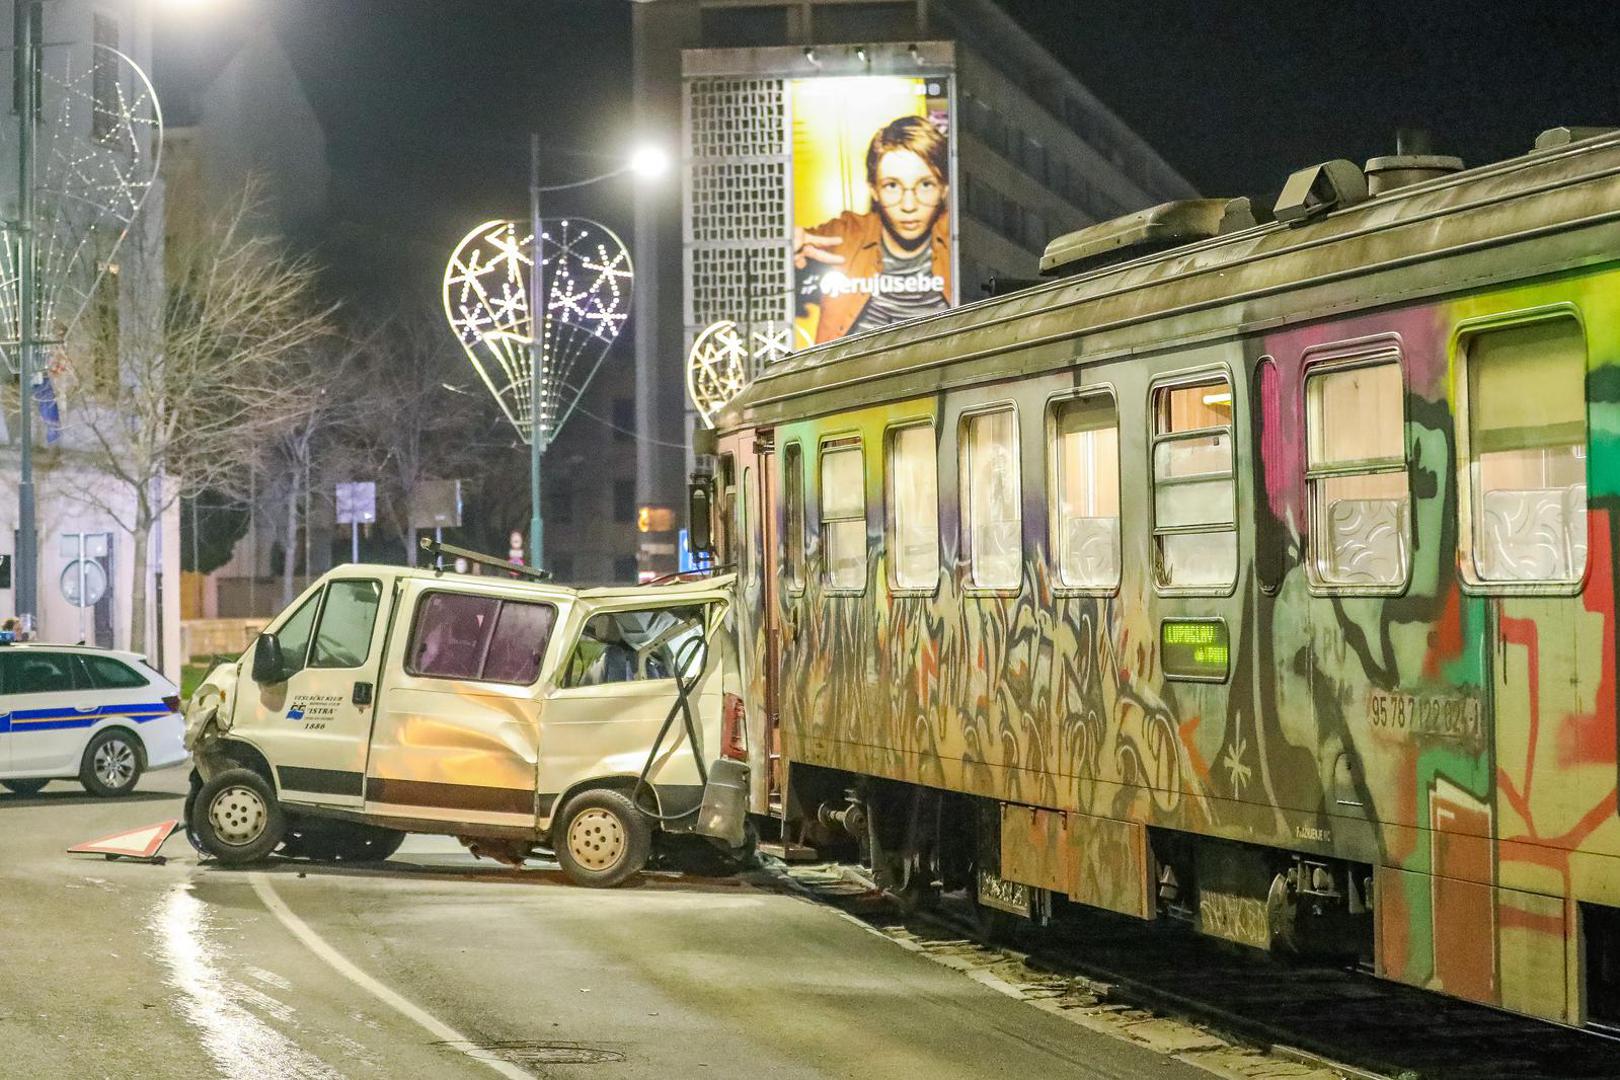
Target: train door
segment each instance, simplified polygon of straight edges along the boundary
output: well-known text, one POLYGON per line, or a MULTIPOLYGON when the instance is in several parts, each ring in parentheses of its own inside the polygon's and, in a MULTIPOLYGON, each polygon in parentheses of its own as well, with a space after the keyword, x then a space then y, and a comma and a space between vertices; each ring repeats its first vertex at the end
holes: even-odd
POLYGON ((781 650, 781 611, 782 552, 779 543, 781 517, 779 513, 782 471, 772 432, 761 432, 756 439, 759 483, 757 526, 761 555, 761 589, 765 647, 765 672, 764 693, 766 750, 769 755, 769 804, 774 812, 780 812, 783 775, 779 701, 781 650))
MULTIPOLYGON (((1444 989, 1553 1019, 1578 1020, 1570 1003, 1581 996, 1566 985, 1567 881, 1547 874, 1545 860, 1569 860, 1569 849, 1581 847, 1600 819, 1613 814, 1613 705, 1602 703, 1606 668, 1612 679, 1603 615, 1584 595, 1591 552, 1607 567, 1608 538, 1591 545, 1588 530, 1608 527, 1606 518, 1589 524, 1587 509, 1587 356, 1582 326, 1565 308, 1464 326, 1457 343, 1460 573, 1488 610, 1490 745, 1484 753, 1496 781, 1483 836, 1534 837, 1547 853, 1527 859, 1518 845, 1505 849, 1481 844, 1493 906, 1489 976, 1482 993, 1444 989)), ((1444 970, 1445 958, 1437 941, 1436 970, 1444 970)))
POLYGON ((775 610, 766 591, 773 575, 766 573, 767 535, 764 521, 772 514, 768 502, 769 434, 747 429, 718 439, 720 490, 719 507, 726 544, 720 555, 722 563, 732 566, 737 574, 736 637, 743 682, 750 763, 750 812, 769 813, 772 801, 772 767, 775 670, 770 666, 773 653, 769 613, 775 610))
POLYGON ((1251 495, 1240 482, 1239 447, 1235 436, 1247 407, 1245 386, 1215 349, 1183 356, 1181 370, 1161 376, 1148 388, 1151 546, 1156 624, 1147 630, 1158 649, 1164 689, 1162 701, 1145 695, 1121 732, 1131 740, 1139 779, 1167 813, 1180 809, 1181 794, 1194 784, 1177 749, 1186 731, 1194 732, 1210 766, 1210 780, 1233 817, 1246 816, 1252 803, 1265 804, 1266 771, 1254 709, 1246 703, 1253 689, 1250 674, 1231 650, 1243 639, 1244 598, 1238 587, 1250 538, 1239 536, 1240 503, 1251 495))

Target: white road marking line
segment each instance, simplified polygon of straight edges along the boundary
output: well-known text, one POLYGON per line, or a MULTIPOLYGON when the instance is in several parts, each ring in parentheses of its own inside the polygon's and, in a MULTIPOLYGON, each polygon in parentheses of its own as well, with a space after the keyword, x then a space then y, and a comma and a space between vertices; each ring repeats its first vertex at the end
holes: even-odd
POLYGON ((436 1038, 511 1080, 535 1080, 533 1074, 510 1063, 481 1056, 474 1041, 407 999, 356 966, 328 943, 289 908, 274 890, 268 878, 261 871, 248 874, 252 887, 266 907, 287 929, 321 959, 353 983, 424 1029, 436 1038))

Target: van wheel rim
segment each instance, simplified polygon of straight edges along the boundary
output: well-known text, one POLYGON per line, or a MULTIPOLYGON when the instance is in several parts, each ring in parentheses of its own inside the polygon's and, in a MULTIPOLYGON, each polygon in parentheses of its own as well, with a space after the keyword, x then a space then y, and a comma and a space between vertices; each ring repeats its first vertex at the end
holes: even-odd
POLYGON ((626 829, 618 816, 606 810, 591 807, 574 818, 569 827, 567 839, 569 853, 578 864, 592 871, 603 871, 612 867, 623 857, 627 840, 626 829))
POLYGON ((263 833, 268 816, 266 804, 257 792, 245 786, 232 786, 218 793, 210 805, 209 818, 216 836, 220 841, 233 846, 244 846, 253 842, 263 833))
POLYGON ((117 789, 128 785, 133 778, 135 770, 135 753, 130 744, 114 738, 97 747, 93 762, 93 770, 98 780, 108 788, 117 789))

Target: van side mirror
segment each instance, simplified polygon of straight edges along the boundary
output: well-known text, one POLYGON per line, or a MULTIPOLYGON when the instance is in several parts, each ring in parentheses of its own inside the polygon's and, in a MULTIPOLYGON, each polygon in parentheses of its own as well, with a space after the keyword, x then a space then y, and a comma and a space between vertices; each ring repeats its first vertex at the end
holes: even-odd
POLYGON ((278 683, 284 681, 286 677, 283 656, 279 641, 274 633, 266 632, 260 634, 256 640, 251 671, 251 676, 254 682, 263 685, 278 683))
POLYGON ((689 483, 688 498, 688 517, 689 545, 693 553, 714 555, 711 522, 711 486, 707 480, 697 480, 689 483))

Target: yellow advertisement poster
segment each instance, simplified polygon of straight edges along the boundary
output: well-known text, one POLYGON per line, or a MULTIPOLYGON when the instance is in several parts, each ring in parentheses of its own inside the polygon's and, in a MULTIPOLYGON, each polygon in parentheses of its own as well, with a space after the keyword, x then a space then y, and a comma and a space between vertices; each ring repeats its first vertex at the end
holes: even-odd
POLYGON ((872 330, 954 305, 956 298, 949 214, 951 169, 948 81, 942 77, 857 76, 798 80, 790 83, 794 222, 793 242, 798 304, 796 318, 800 339, 821 342, 872 330))

